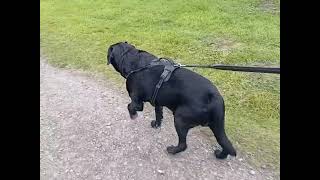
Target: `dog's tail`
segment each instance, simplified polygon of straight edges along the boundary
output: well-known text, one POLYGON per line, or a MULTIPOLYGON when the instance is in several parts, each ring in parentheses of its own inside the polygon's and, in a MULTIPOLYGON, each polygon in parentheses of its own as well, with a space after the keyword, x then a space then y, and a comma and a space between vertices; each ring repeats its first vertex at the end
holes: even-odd
POLYGON ((227 154, 234 156, 236 156, 236 151, 232 145, 225 132, 225 126, 224 128, 225 120, 225 108, 224 101, 222 97, 217 97, 213 99, 212 100, 211 104, 212 110, 212 118, 208 125, 213 132, 218 142, 221 146, 223 149, 222 153, 227 154))

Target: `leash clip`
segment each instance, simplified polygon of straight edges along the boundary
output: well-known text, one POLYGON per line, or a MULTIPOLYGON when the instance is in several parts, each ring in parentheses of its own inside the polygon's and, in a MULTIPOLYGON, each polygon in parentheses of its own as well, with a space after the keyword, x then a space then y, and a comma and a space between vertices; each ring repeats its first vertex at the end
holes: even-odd
POLYGON ((175 66, 173 67, 182 67, 183 65, 179 63, 177 63, 173 65, 175 66))

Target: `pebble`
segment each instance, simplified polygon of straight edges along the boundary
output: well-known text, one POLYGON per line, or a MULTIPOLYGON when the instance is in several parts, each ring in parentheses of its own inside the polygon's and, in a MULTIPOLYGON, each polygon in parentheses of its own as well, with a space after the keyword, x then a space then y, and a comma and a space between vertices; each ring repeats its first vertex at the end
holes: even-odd
POLYGON ((255 175, 255 171, 251 170, 250 173, 251 175, 255 175))
POLYGON ((156 170, 159 172, 157 173, 164 174, 164 171, 162 170, 156 170))

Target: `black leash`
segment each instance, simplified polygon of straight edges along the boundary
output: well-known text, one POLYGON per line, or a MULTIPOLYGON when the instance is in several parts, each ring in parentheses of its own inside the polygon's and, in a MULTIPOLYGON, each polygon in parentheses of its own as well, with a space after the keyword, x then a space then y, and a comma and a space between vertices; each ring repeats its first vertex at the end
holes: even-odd
POLYGON ((216 65, 187 65, 177 64, 174 66, 185 67, 193 67, 206 68, 210 68, 222 70, 240 71, 245 72, 250 72, 267 73, 280 74, 280 68, 272 67, 261 67, 249 66, 245 66, 227 65, 218 64, 216 65))

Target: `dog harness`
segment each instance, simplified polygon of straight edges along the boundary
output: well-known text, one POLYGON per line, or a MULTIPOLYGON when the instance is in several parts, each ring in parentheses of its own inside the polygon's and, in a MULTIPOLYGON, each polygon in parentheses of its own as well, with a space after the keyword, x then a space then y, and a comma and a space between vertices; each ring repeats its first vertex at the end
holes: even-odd
POLYGON ((132 74, 143 70, 151 67, 158 66, 164 66, 164 69, 161 75, 160 74, 160 79, 157 84, 154 90, 153 94, 151 98, 151 105, 155 106, 155 101, 159 90, 164 82, 167 82, 170 78, 172 74, 176 69, 181 67, 181 65, 175 63, 171 60, 163 58, 158 58, 160 59, 155 59, 151 61, 151 63, 143 67, 131 71, 126 75, 125 76, 126 79, 132 74))

